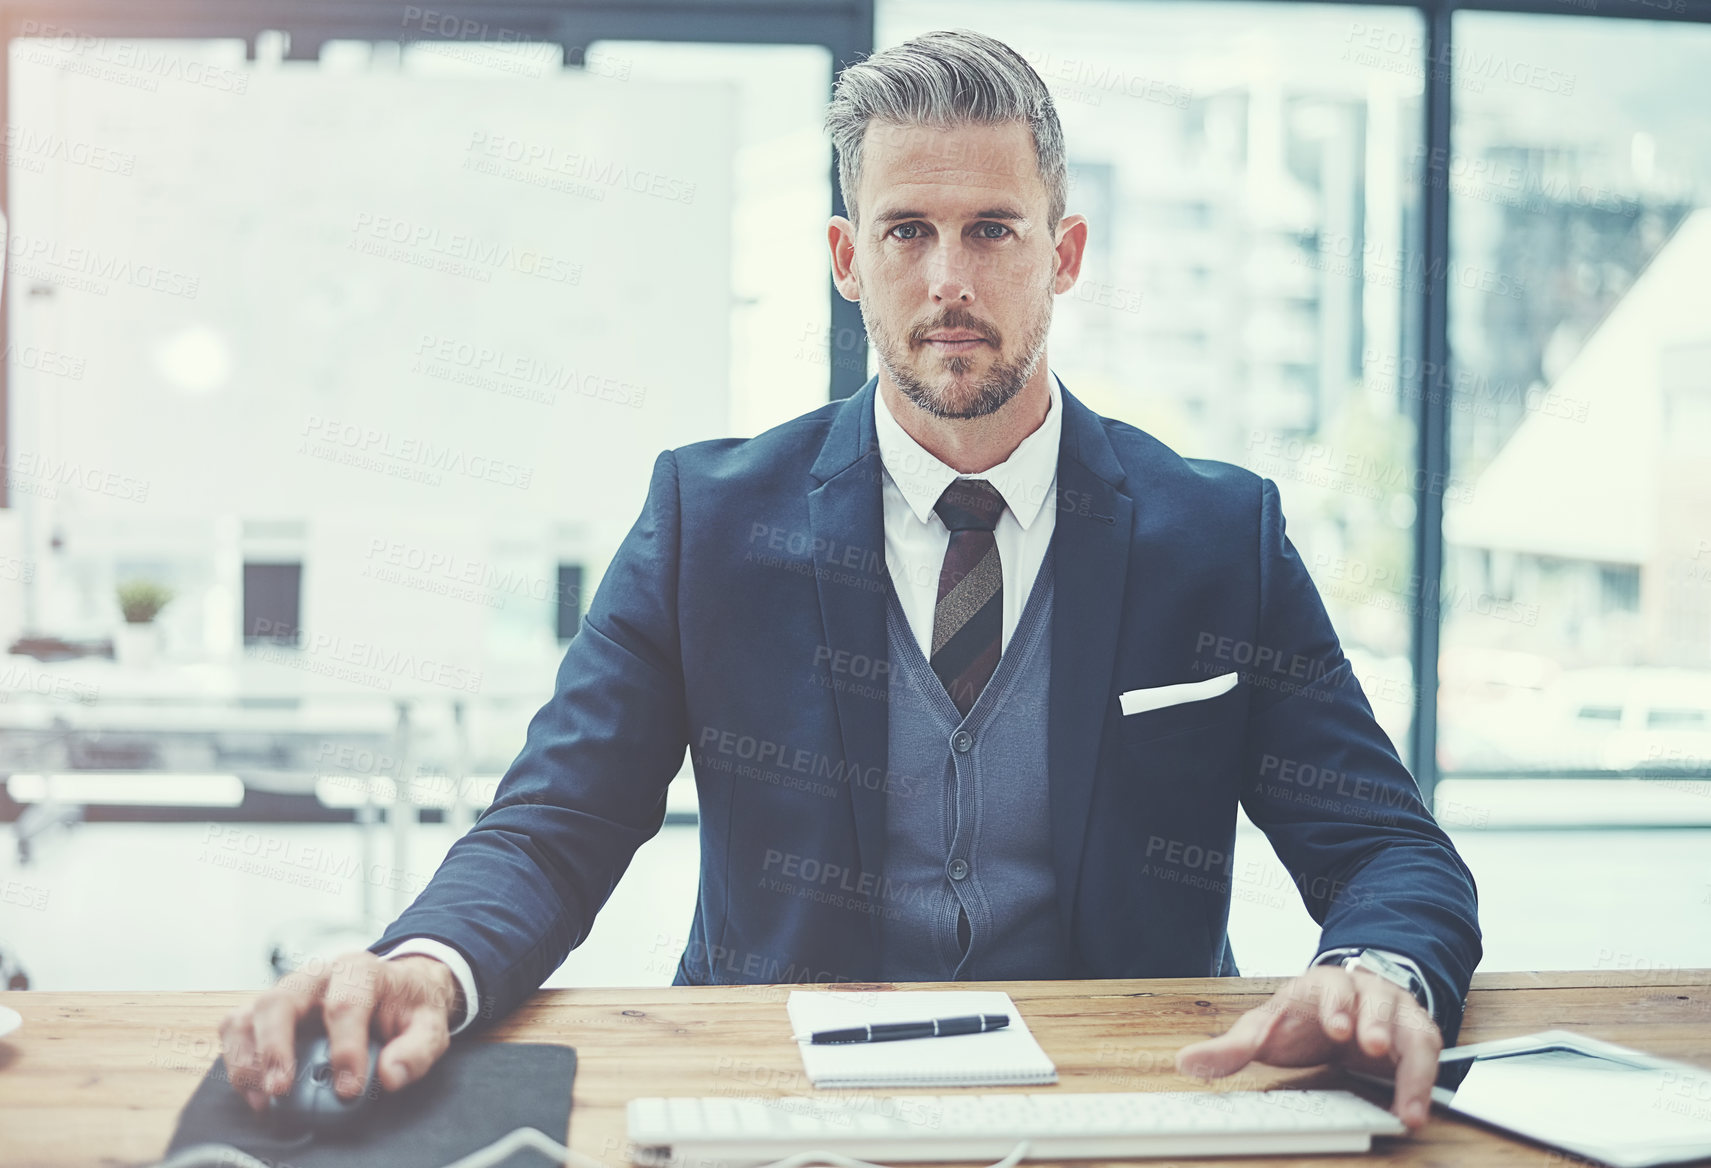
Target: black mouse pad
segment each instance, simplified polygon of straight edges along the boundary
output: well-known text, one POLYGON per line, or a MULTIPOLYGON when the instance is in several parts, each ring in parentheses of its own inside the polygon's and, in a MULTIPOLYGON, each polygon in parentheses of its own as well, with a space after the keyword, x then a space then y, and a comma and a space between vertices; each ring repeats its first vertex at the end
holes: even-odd
MULTIPOLYGON (((231 1145, 277 1168, 342 1168, 359 1165, 375 1168, 438 1168, 491 1144, 518 1127, 533 1126, 562 1144, 568 1129, 576 1056, 574 1048, 562 1045, 501 1042, 453 1043, 425 1078, 400 1093, 382 1093, 355 1129, 302 1141, 278 1134, 266 1115, 256 1115, 229 1084, 223 1059, 216 1059, 181 1114, 166 1155, 204 1143, 231 1145)), ((557 1162, 532 1149, 518 1149, 495 1168, 544 1168, 557 1162)))

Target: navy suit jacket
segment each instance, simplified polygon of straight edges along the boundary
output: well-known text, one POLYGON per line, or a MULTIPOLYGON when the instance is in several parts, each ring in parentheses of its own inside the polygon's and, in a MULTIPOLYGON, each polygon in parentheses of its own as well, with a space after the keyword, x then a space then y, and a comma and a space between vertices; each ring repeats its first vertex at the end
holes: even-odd
MULTIPOLYGON (((470 961, 486 1022, 519 1005, 583 940, 637 848, 661 828, 667 788, 689 748, 699 796, 701 877, 692 921, 658 921, 680 985, 877 979, 881 914, 910 892, 884 880, 886 801, 922 790, 920 761, 888 759, 882 470, 873 421, 876 380, 859 391, 752 438, 698 442, 658 456, 644 509, 618 550, 493 802, 375 948, 418 934, 448 942, 470 961)), ((1299 896, 1322 929, 1321 947, 1368 944, 1413 957, 1432 983, 1446 1044, 1453 1043, 1470 977, 1481 953, 1473 878, 1428 810, 1355 680, 1316 589, 1287 536, 1275 484, 1231 463, 1184 458, 1136 427, 1094 413, 1065 391, 1052 554, 1056 573, 1047 736, 1050 830, 1059 920, 1076 974, 1094 979, 1235 975, 1226 929, 1231 896, 1299 896), (1276 849, 1291 882, 1271 888, 1232 861, 1238 801, 1276 849), (1123 716, 1119 693, 1232 673, 1240 682, 1218 696, 1123 716)))

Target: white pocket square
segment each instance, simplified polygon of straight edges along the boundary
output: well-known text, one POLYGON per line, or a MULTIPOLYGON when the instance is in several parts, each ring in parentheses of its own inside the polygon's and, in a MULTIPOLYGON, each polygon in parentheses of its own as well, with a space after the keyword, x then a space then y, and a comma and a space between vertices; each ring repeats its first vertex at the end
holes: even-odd
POLYGON ((1233 688, 1238 678, 1237 671, 1199 681, 1142 688, 1121 693, 1119 697, 1122 715, 1129 715, 1218 696, 1233 688))

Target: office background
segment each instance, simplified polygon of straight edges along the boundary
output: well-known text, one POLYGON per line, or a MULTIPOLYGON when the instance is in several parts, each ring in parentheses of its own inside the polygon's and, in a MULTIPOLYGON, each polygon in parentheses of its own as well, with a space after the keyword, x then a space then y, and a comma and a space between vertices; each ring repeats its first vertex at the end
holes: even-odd
MULTIPOLYGON (((492 793, 643 496, 654 452, 700 438, 756 432, 858 387, 873 371, 858 312, 827 280, 823 222, 839 206, 821 116, 837 65, 936 26, 974 26, 1022 51, 1052 88, 1071 152, 1071 208, 1093 220, 1083 280, 1057 303, 1050 364, 1076 395, 1193 456, 1228 459, 1269 477, 1374 709, 1480 881, 1488 969, 1677 970, 1711 965, 1711 130, 1711 6, 1701 0, 1548 0, 1470 5, 1084 2, 180 3, 165 7, 65 0, 5 7, 4 509, 0 509, 0 819, 0 976, 48 990, 258 987, 303 956, 371 941, 492 793)), ((548 984, 665 984, 688 932, 696 872, 694 789, 686 767, 662 834, 644 848, 588 941, 548 984)), ((1232 943, 1246 973, 1291 973, 1312 956, 1315 928, 1261 834, 1244 826, 1232 872, 1232 943)), ((1299 772, 1303 791, 1351 777, 1299 772)))

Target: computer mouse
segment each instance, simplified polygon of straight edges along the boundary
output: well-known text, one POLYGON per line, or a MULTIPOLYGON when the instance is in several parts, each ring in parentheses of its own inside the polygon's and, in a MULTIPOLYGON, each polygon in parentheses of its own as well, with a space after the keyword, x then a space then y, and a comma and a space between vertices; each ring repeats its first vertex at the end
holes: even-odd
POLYGON ((270 1112, 276 1128, 287 1133, 325 1134, 349 1129, 371 1110, 382 1090, 377 1077, 377 1063, 382 1043, 371 1036, 369 1043, 366 1081, 362 1091, 350 1100, 339 1096, 335 1089, 335 1073, 325 1032, 312 1030, 298 1035, 295 1050, 296 1064, 294 1080, 286 1094, 271 1097, 270 1112))

